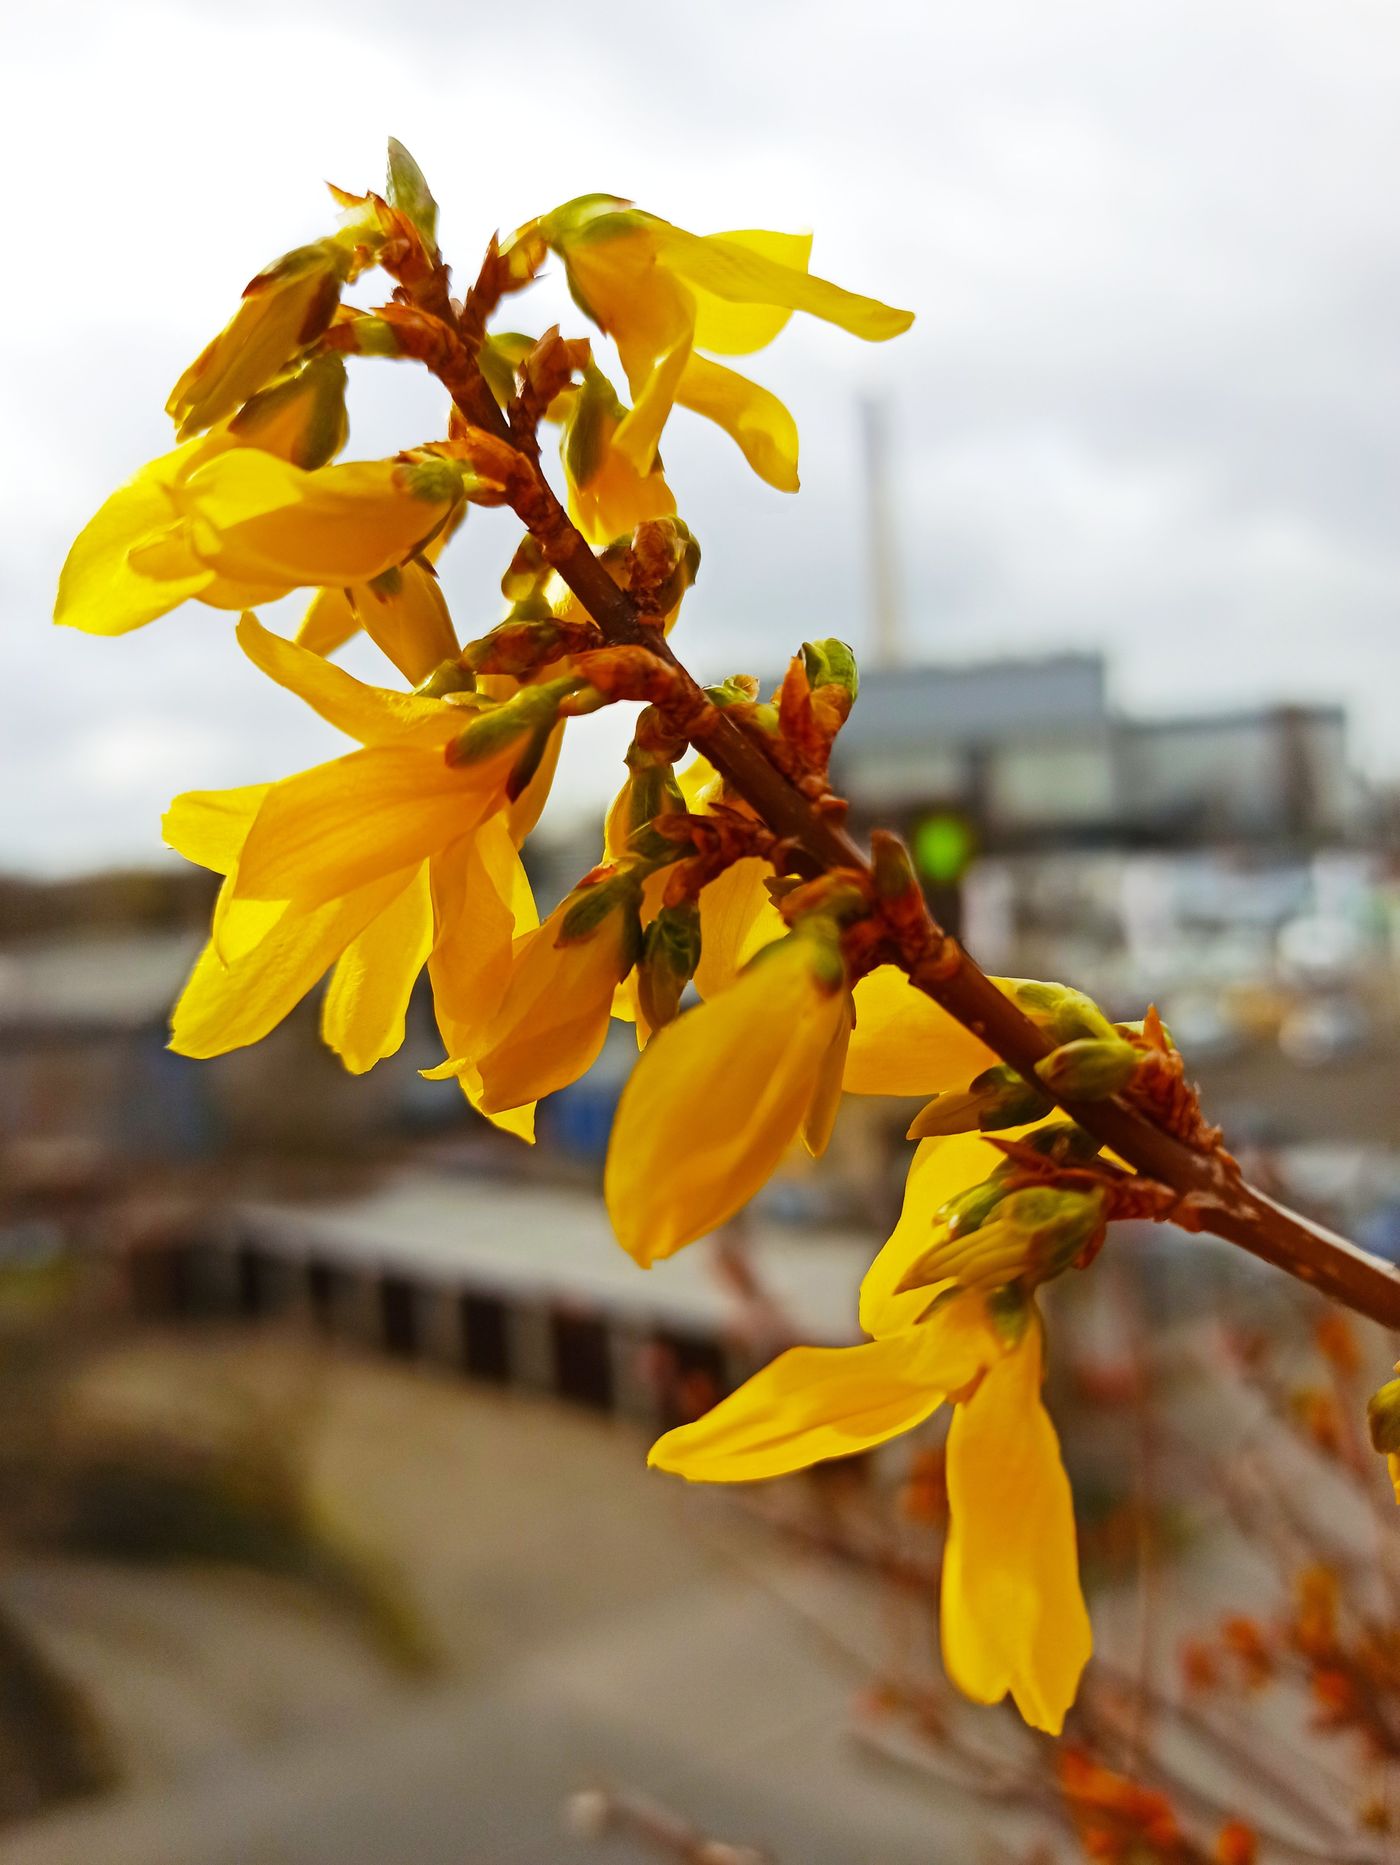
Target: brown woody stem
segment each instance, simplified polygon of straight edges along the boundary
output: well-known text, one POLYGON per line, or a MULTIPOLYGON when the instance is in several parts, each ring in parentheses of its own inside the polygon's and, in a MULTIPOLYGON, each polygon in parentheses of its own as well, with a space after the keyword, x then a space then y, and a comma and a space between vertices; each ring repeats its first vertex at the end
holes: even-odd
MULTIPOLYGON (((777 836, 807 853, 814 869, 844 868, 869 873, 869 860, 842 828, 796 789, 734 717, 714 705, 674 655, 660 628, 643 619, 571 521, 528 450, 511 432, 468 353, 442 378, 466 420, 516 444, 521 466, 509 490, 511 506, 538 542, 546 559, 596 622, 609 643, 644 646, 675 671, 686 709, 699 723, 690 733, 698 748, 777 836)), ((1221 1156, 1189 1147, 1119 1098, 1082 1103, 1055 1096, 1074 1120, 1136 1170, 1174 1189, 1191 1220, 1387 1328, 1400 1330, 1400 1271, 1285 1208, 1244 1182, 1221 1156)), ((1053 1045, 960 946, 933 928, 926 953, 905 956, 910 981, 1044 1092, 1034 1067, 1053 1045)))

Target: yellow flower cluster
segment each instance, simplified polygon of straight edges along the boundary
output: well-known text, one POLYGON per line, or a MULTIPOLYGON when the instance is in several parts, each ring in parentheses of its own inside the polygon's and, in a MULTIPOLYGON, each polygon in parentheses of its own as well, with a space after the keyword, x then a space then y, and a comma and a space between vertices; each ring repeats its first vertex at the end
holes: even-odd
MULTIPOLYGON (((578 631, 588 623, 534 545, 517 552, 502 584, 511 605, 504 624, 463 649, 434 562, 468 505, 504 501, 461 429, 395 459, 342 463, 345 371, 336 337, 362 315, 338 309, 341 286, 376 258, 406 283, 379 323, 431 348, 445 330, 405 301, 439 270, 433 201, 406 152, 396 153, 400 194, 351 202, 348 228, 259 274, 229 326, 180 378, 169 403, 179 443, 106 501, 73 546, 59 585, 57 620, 94 633, 122 634, 193 600, 244 612, 303 588, 313 593, 295 642, 242 614, 236 640, 253 664, 355 743, 342 757, 270 784, 178 796, 164 821, 170 846, 223 877, 208 942, 173 1013, 173 1048, 208 1057, 260 1040, 324 979, 322 1035, 350 1071, 363 1072, 401 1047, 410 992, 426 966, 446 1059, 438 1066, 490 1120, 530 1140, 536 1101, 576 1080, 598 1056, 613 1016, 635 1023, 642 1051, 619 1105, 605 1170, 605 1200, 622 1247, 646 1267, 714 1230, 759 1190, 794 1145, 824 1150, 844 1094, 952 1097, 960 1117, 1005 1127, 1011 1100, 978 1084, 997 1058, 890 964, 858 956, 846 901, 802 894, 702 757, 677 772, 665 730, 637 742, 601 864, 541 923, 519 853, 547 794, 564 720, 617 697, 617 668, 597 671, 578 631), (363 627, 408 687, 368 685, 327 658, 363 627)), ((942 1639, 950 1675, 978 1701, 1012 1694, 1028 1721, 1057 1730, 1089 1651, 1068 1490, 1040 1395, 1044 1340, 1030 1291, 1067 1261, 1097 1221, 997 1181, 1004 1156, 975 1132, 919 1145, 900 1222, 861 1290, 862 1346, 795 1349, 651 1453, 658 1467, 707 1482, 765 1478, 882 1443, 951 1403, 942 1639)), ((876 341, 900 333, 910 316, 809 275, 809 237, 754 231, 697 237, 611 197, 588 196, 526 224, 497 255, 505 290, 524 286, 553 252, 581 309, 618 346, 630 407, 582 347, 537 413, 560 423, 569 508, 590 544, 625 578, 628 539, 650 524, 694 567, 658 451, 675 405, 718 421, 770 486, 797 488, 797 433, 788 411, 759 385, 714 360, 762 349, 798 309, 876 341)), ((836 705, 802 711, 802 680, 764 709, 736 682, 723 703, 750 706, 755 732, 807 721, 786 755, 825 758, 815 719, 840 720, 854 695, 853 668, 836 705)), ((505 407, 528 383, 530 339, 485 335, 478 346, 482 379, 505 407)), ((818 681, 851 664, 844 650, 812 657, 818 681)))

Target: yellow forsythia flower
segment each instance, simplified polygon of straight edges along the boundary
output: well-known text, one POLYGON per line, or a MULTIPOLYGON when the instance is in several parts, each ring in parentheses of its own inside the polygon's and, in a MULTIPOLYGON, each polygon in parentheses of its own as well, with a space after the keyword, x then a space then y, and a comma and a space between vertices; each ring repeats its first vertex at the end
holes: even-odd
POLYGON ((345 405, 346 371, 343 359, 335 353, 313 357, 301 369, 254 395, 228 423, 228 434, 237 444, 271 453, 307 471, 322 467, 342 450, 348 438, 348 421, 345 405))
MULTIPOLYGON (((934 1234, 936 1214, 952 1197, 985 1179, 1007 1156, 978 1132, 924 1140, 916 1148, 906 1179, 902 1210, 896 1226, 865 1275, 861 1285, 859 1315, 861 1328, 872 1335, 885 1335, 911 1325, 927 1307, 934 1291, 927 1287, 901 1288, 901 1284, 929 1247, 934 1234)), ((1015 1128, 999 1134, 998 1138, 1017 1139, 1032 1129, 1015 1128)))
POLYGON ((657 461, 642 470, 614 441, 627 413, 603 373, 591 364, 585 370, 581 386, 573 392, 562 451, 570 516, 591 544, 600 547, 620 537, 628 537, 644 521, 673 514, 677 506, 657 461))
POLYGON ((541 237, 563 257, 574 298, 616 343, 631 390, 633 407, 620 422, 611 443, 643 475, 651 471, 666 418, 676 401, 715 421, 731 434, 758 475, 782 491, 797 488, 797 433, 790 414, 779 400, 750 380, 696 353, 746 354, 772 342, 794 310, 802 310, 873 341, 893 337, 909 327, 912 316, 808 274, 809 236, 750 230, 698 237, 610 196, 588 196, 558 208, 516 238, 541 237))
POLYGON ((400 1046, 408 997, 425 961, 429 964, 440 1025, 449 1044, 474 1006, 494 1007, 508 967, 512 939, 521 924, 533 924, 533 908, 502 803, 508 757, 462 770, 446 765, 442 749, 463 727, 461 705, 370 687, 244 617, 239 642, 258 666, 367 748, 282 784, 179 797, 165 819, 166 839, 188 858, 224 874, 212 936, 173 1014, 172 1048, 203 1057, 259 1041, 334 967, 323 1007, 322 1034, 352 1072, 361 1072, 400 1046), (297 852, 298 817, 304 808, 314 822, 308 863, 297 852))
POLYGON ((70 549, 60 580, 54 620, 89 632, 113 635, 135 629, 194 598, 214 608, 243 609, 278 599, 300 585, 357 583, 379 575, 415 554, 461 503, 464 482, 458 467, 438 460, 361 462, 307 472, 267 451, 238 447, 226 428, 160 456, 105 501, 70 549))
MULTIPOLYGON (((634 963, 637 949, 636 890, 627 876, 617 876, 574 891, 538 928, 516 940, 505 992, 472 1060, 481 1076, 483 1110, 498 1113, 537 1100, 573 1082, 595 1062, 606 1038, 615 988, 634 963)), ((441 1072, 453 1072, 456 1064, 449 1062, 441 1072)))
POLYGON ((435 567, 446 545, 458 528, 467 511, 465 503, 458 505, 416 555, 402 565, 402 581, 396 585, 391 571, 371 584, 320 588, 306 609, 295 639, 298 644, 326 657, 334 653, 363 628, 401 672, 416 686, 446 658, 457 655, 459 644, 439 586, 435 591, 426 590, 414 577, 413 570, 435 567), (430 664, 428 658, 440 645, 446 648, 430 664))
POLYGON ((950 1530, 943 1577, 942 1621, 945 1662, 953 1682, 978 1701, 992 1702, 1011 1692, 1024 1718, 1034 1726, 1058 1734, 1090 1653, 1091 1635, 1079 1585, 1073 1511, 1055 1433, 1040 1401, 1041 1325, 1033 1310, 998 1322, 980 1293, 957 1289, 936 1304, 927 1318, 854 1347, 790 1349, 698 1421, 665 1434, 652 1448, 650 1463, 694 1481, 727 1482, 773 1478, 830 1458, 870 1449, 919 1424, 950 1399, 957 1404, 947 1446, 950 1530))
POLYGON ((297 644, 323 655, 333 652, 362 627, 404 677, 416 686, 427 678, 446 660, 457 658, 460 646, 437 575, 420 556, 401 565, 390 568, 367 584, 322 589, 310 604, 297 635, 297 644))
POLYGON ((605 1166, 604 1194, 616 1233, 627 1252, 646 1267, 723 1224, 760 1188, 809 1122, 814 1151, 824 1144, 832 1109, 832 1075, 838 1081, 850 1024, 842 961, 834 938, 808 923, 758 957, 730 988, 685 1013, 655 1033, 621 1093, 605 1166))
POLYGON ((180 377, 166 406, 183 440, 225 418, 273 380, 300 351, 319 337, 330 324, 354 261, 353 248, 342 240, 328 239, 291 251, 258 275, 246 287, 240 307, 227 327, 213 339, 180 377))
POLYGON ((976 1702, 997 1703, 1009 1692, 1026 1722, 1058 1735, 1093 1643, 1080 1585, 1072 1498, 1053 1426, 1041 1400, 1043 1330, 1033 1314, 1018 1346, 989 1367, 973 1394, 955 1407, 948 1435, 946 1465, 949 1523, 942 1578, 941 1627, 943 1658, 951 1681, 976 1702))
POLYGON ((759 857, 744 857, 729 866, 702 888, 699 897, 702 943, 700 961, 695 974, 696 989, 707 1000, 730 986, 743 968, 761 951, 786 935, 786 926, 764 883, 775 875, 771 864, 759 857))
POLYGON ((300 586, 345 585, 366 582, 413 556, 463 498, 464 476, 456 464, 438 458, 352 462, 310 473, 253 448, 224 451, 175 482, 172 499, 178 516, 168 535, 131 552, 132 568, 156 579, 187 576, 200 565, 213 574, 287 591, 300 586))
POLYGON ((281 589, 234 582, 195 562, 184 576, 156 580, 133 569, 132 552, 166 537, 178 516, 174 499, 175 484, 233 442, 224 428, 149 462, 129 482, 110 495, 73 543, 61 572, 55 610, 56 623, 96 634, 118 635, 140 627, 195 597, 211 607, 240 610, 277 597, 281 589))

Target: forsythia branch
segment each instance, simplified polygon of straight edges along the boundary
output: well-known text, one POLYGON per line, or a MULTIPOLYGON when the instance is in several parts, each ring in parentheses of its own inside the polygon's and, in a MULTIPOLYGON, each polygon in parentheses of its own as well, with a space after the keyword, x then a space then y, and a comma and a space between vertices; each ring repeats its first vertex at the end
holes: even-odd
MULTIPOLYGON (((870 862, 842 827, 799 792, 773 764, 759 738, 714 704, 676 657, 659 628, 641 618, 629 594, 615 582, 568 515, 540 470, 534 450, 511 432, 464 345, 451 368, 439 373, 463 419, 476 425, 489 403, 492 438, 507 441, 516 455, 506 492, 509 503, 537 542, 546 561, 568 586, 611 644, 642 646, 672 669, 690 715, 689 739, 775 833, 808 856, 813 873, 845 868, 870 876, 870 862)), ((1185 1145, 1118 1097, 1088 1103, 1050 1092, 1075 1121, 1134 1168, 1177 1192, 1183 1219, 1233 1243, 1389 1329, 1400 1329, 1400 1272, 1333 1233, 1293 1213, 1244 1181, 1224 1156, 1185 1145)), ((1054 1047, 1049 1038, 995 985, 961 946, 930 923, 923 948, 902 955, 911 982, 989 1046, 1025 1079, 1044 1089, 1035 1067, 1054 1047)))

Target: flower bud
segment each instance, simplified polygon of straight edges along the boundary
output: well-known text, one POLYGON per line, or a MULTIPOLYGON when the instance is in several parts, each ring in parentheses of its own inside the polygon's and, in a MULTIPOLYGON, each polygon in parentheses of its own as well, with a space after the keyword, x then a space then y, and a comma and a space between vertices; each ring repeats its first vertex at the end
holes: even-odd
POLYGON ((1008 1065, 995 1065, 975 1077, 966 1090, 936 1094, 912 1122, 906 1137, 916 1139, 976 1131, 989 1132, 1032 1122, 1050 1110, 1048 1099, 1008 1065))
POLYGON ((889 831, 877 830, 871 836, 872 871, 876 893, 882 901, 895 902, 920 895, 919 883, 908 850, 900 839, 889 831))
POLYGON ((438 206, 418 165, 408 150, 396 138, 388 138, 387 201, 400 212, 420 234, 430 255, 436 252, 438 206))
POLYGON ((584 683, 576 677, 567 677, 524 689, 475 718, 446 749, 446 760, 452 766, 464 766, 494 755, 513 738, 551 728, 558 718, 559 706, 565 698, 579 690, 584 683))
POLYGON ((700 915, 697 903, 687 902, 675 907, 663 907, 645 930, 641 957, 637 969, 638 1002, 643 1019, 654 1031, 673 1020, 679 1009, 681 997, 695 970, 700 958, 700 915))
POLYGON ((1012 984, 1011 994, 1020 1008, 1044 1033, 1059 1045, 1083 1038, 1107 1039, 1118 1035, 1115 1027, 1093 1001, 1083 993, 1058 983, 1018 980, 1012 984))
POLYGON ((973 1186, 949 1200, 938 1211, 936 1221, 945 1228, 950 1238, 962 1237, 981 1226, 1008 1195, 1007 1187, 998 1177, 994 1176, 978 1185, 973 1186))
POLYGON ((858 670, 853 650, 845 643, 833 637, 802 644, 802 655, 809 686, 814 691, 825 686, 837 686, 847 694, 850 702, 854 702, 858 694, 858 670))
POLYGON ((393 566, 351 593, 355 612, 366 633, 409 682, 416 683, 432 675, 435 669, 452 662, 460 650, 456 633, 437 575, 426 561, 417 556, 401 566, 393 566))
POLYGON ((705 688, 706 697, 721 711, 735 705, 751 705, 755 700, 759 687, 759 682, 753 675, 733 675, 718 684, 705 688))
POLYGON ((1073 1100, 1098 1100, 1108 1098, 1125 1086, 1137 1067, 1138 1053, 1132 1045, 1115 1036, 1108 1038, 1081 1038, 1062 1044, 1036 1064, 1036 1073, 1053 1094, 1073 1100))
POLYGON ((273 454, 308 472, 323 466, 343 448, 349 433, 345 405, 346 369, 340 355, 328 354, 314 357, 294 375, 255 394, 230 421, 229 432, 242 444, 273 454))
POLYGON ((297 353, 319 337, 331 323, 353 256, 343 243, 330 238, 293 250, 262 272, 248 285, 235 317, 185 371, 172 391, 166 407, 184 440, 231 414, 275 377, 297 353))
POLYGON ((898 1286, 901 1291, 952 1280, 962 1287, 995 1288, 1014 1282, 1037 1284, 1060 1274, 1096 1239, 1103 1229, 1103 1198, 1098 1191, 1080 1192, 1049 1186, 1032 1186, 1004 1195, 989 1208, 986 1221, 953 1227, 945 1222, 931 1247, 911 1266, 898 1286))
POLYGON ((482 1110, 492 1114, 526 1105, 575 1081, 596 1060, 607 1034, 614 991, 634 963, 640 938, 638 915, 640 882, 625 870, 578 888, 539 926, 515 940, 510 977, 498 1011, 488 1027, 477 1063, 482 1080, 482 1110))

